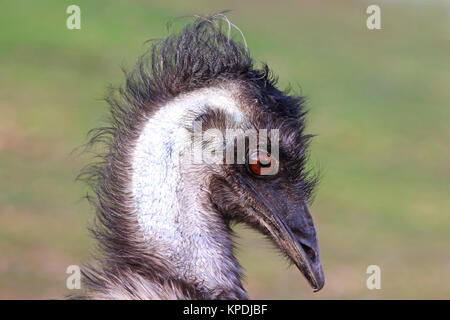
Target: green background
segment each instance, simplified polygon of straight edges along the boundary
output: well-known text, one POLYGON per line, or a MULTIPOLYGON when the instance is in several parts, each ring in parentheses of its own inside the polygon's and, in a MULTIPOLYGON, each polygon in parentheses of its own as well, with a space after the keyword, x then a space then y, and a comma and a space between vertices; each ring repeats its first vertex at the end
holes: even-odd
MULTIPOLYGON (((322 172, 322 177, 312 210, 318 229, 326 280, 324 290, 314 294, 298 271, 287 263, 268 242, 255 233, 239 227, 238 256, 246 272, 245 285, 251 298, 363 298, 450 298, 450 125, 450 3, 443 1, 232 1, 222 2, 200 1, 2 1, 0 8, 0 298, 59 298, 68 293, 65 284, 67 266, 88 259, 92 244, 86 228, 94 213, 82 197, 88 189, 73 179, 91 157, 72 150, 86 142, 86 131, 103 123, 108 107, 102 99, 109 84, 120 85, 124 79, 120 66, 132 67, 136 59, 146 49, 145 40, 167 36, 166 22, 176 17, 195 14, 209 14, 231 8, 228 18, 244 32, 250 51, 257 62, 266 62, 280 78, 281 88, 291 84, 295 91, 307 95, 310 112, 307 132, 317 134, 311 146, 311 164, 322 172), (373 3, 381 5, 382 30, 369 31, 366 27, 366 7, 373 3), (381 268, 382 290, 368 290, 366 268, 373 263, 381 268), (66 9, 71 3, 81 6, 81 30, 68 30, 66 9)), ((179 19, 171 27, 177 31, 188 19, 179 19)))

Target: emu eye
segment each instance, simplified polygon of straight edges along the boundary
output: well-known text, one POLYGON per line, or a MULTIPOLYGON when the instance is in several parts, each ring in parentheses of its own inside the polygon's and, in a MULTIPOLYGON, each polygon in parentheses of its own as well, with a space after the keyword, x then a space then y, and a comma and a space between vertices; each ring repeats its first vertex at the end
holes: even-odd
POLYGON ((275 175, 278 171, 278 163, 277 159, 268 153, 264 152, 255 152, 250 154, 248 160, 248 169, 253 175, 258 176, 266 176, 275 175))

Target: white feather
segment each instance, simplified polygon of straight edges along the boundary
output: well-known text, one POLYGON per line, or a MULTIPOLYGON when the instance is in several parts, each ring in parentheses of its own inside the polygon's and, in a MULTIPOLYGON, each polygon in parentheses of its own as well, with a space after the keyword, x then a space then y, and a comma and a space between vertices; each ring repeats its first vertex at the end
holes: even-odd
POLYGON ((237 120, 242 120, 243 116, 237 102, 235 90, 231 87, 225 87, 201 89, 178 97, 160 108, 147 122, 137 142, 132 161, 133 172, 132 179, 132 190, 138 214, 138 219, 146 240, 151 241, 166 258, 173 263, 178 273, 187 279, 198 281, 203 281, 207 288, 214 288, 217 282, 221 281, 220 276, 219 263, 223 262, 221 258, 223 248, 213 239, 206 237, 204 231, 206 227, 205 215, 200 214, 195 195, 180 197, 177 191, 182 185, 179 163, 181 154, 190 146, 190 134, 185 128, 183 120, 193 112, 197 112, 206 106, 223 110, 230 113, 237 120))

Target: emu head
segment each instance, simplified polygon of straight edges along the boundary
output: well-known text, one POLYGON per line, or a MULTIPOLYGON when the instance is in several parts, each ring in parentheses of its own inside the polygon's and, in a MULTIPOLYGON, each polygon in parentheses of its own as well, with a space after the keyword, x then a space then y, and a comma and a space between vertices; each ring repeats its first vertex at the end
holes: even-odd
POLYGON ((262 232, 297 266, 315 290, 320 290, 325 283, 320 258, 316 232, 308 206, 315 180, 305 168, 309 135, 304 134, 304 118, 306 114, 302 98, 279 90, 267 67, 255 69, 246 48, 235 42, 221 32, 220 23, 222 15, 210 18, 200 19, 184 28, 180 34, 173 35, 153 45, 150 56, 141 57, 134 71, 128 74, 126 86, 108 99, 112 107, 112 127, 107 131, 109 151, 101 165, 96 167, 97 179, 95 185, 99 222, 96 235, 110 261, 138 268, 141 275, 155 260, 146 263, 142 256, 150 254, 158 257, 160 263, 171 269, 167 273, 211 297, 246 298, 240 282, 241 270, 234 257, 230 222, 242 222, 262 232))

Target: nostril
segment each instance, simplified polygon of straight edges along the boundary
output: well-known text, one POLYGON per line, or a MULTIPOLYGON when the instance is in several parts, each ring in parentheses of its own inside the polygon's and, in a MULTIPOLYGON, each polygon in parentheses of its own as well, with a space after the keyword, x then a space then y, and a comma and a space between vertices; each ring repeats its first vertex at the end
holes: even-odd
POLYGON ((294 229, 293 232, 296 235, 298 243, 299 243, 306 254, 309 258, 310 260, 314 262, 316 258, 316 252, 313 248, 303 242, 305 241, 301 240, 304 239, 304 234, 294 229))
POLYGON ((302 248, 311 260, 312 261, 314 261, 316 257, 316 254, 314 250, 310 247, 300 242, 300 244, 302 248))

